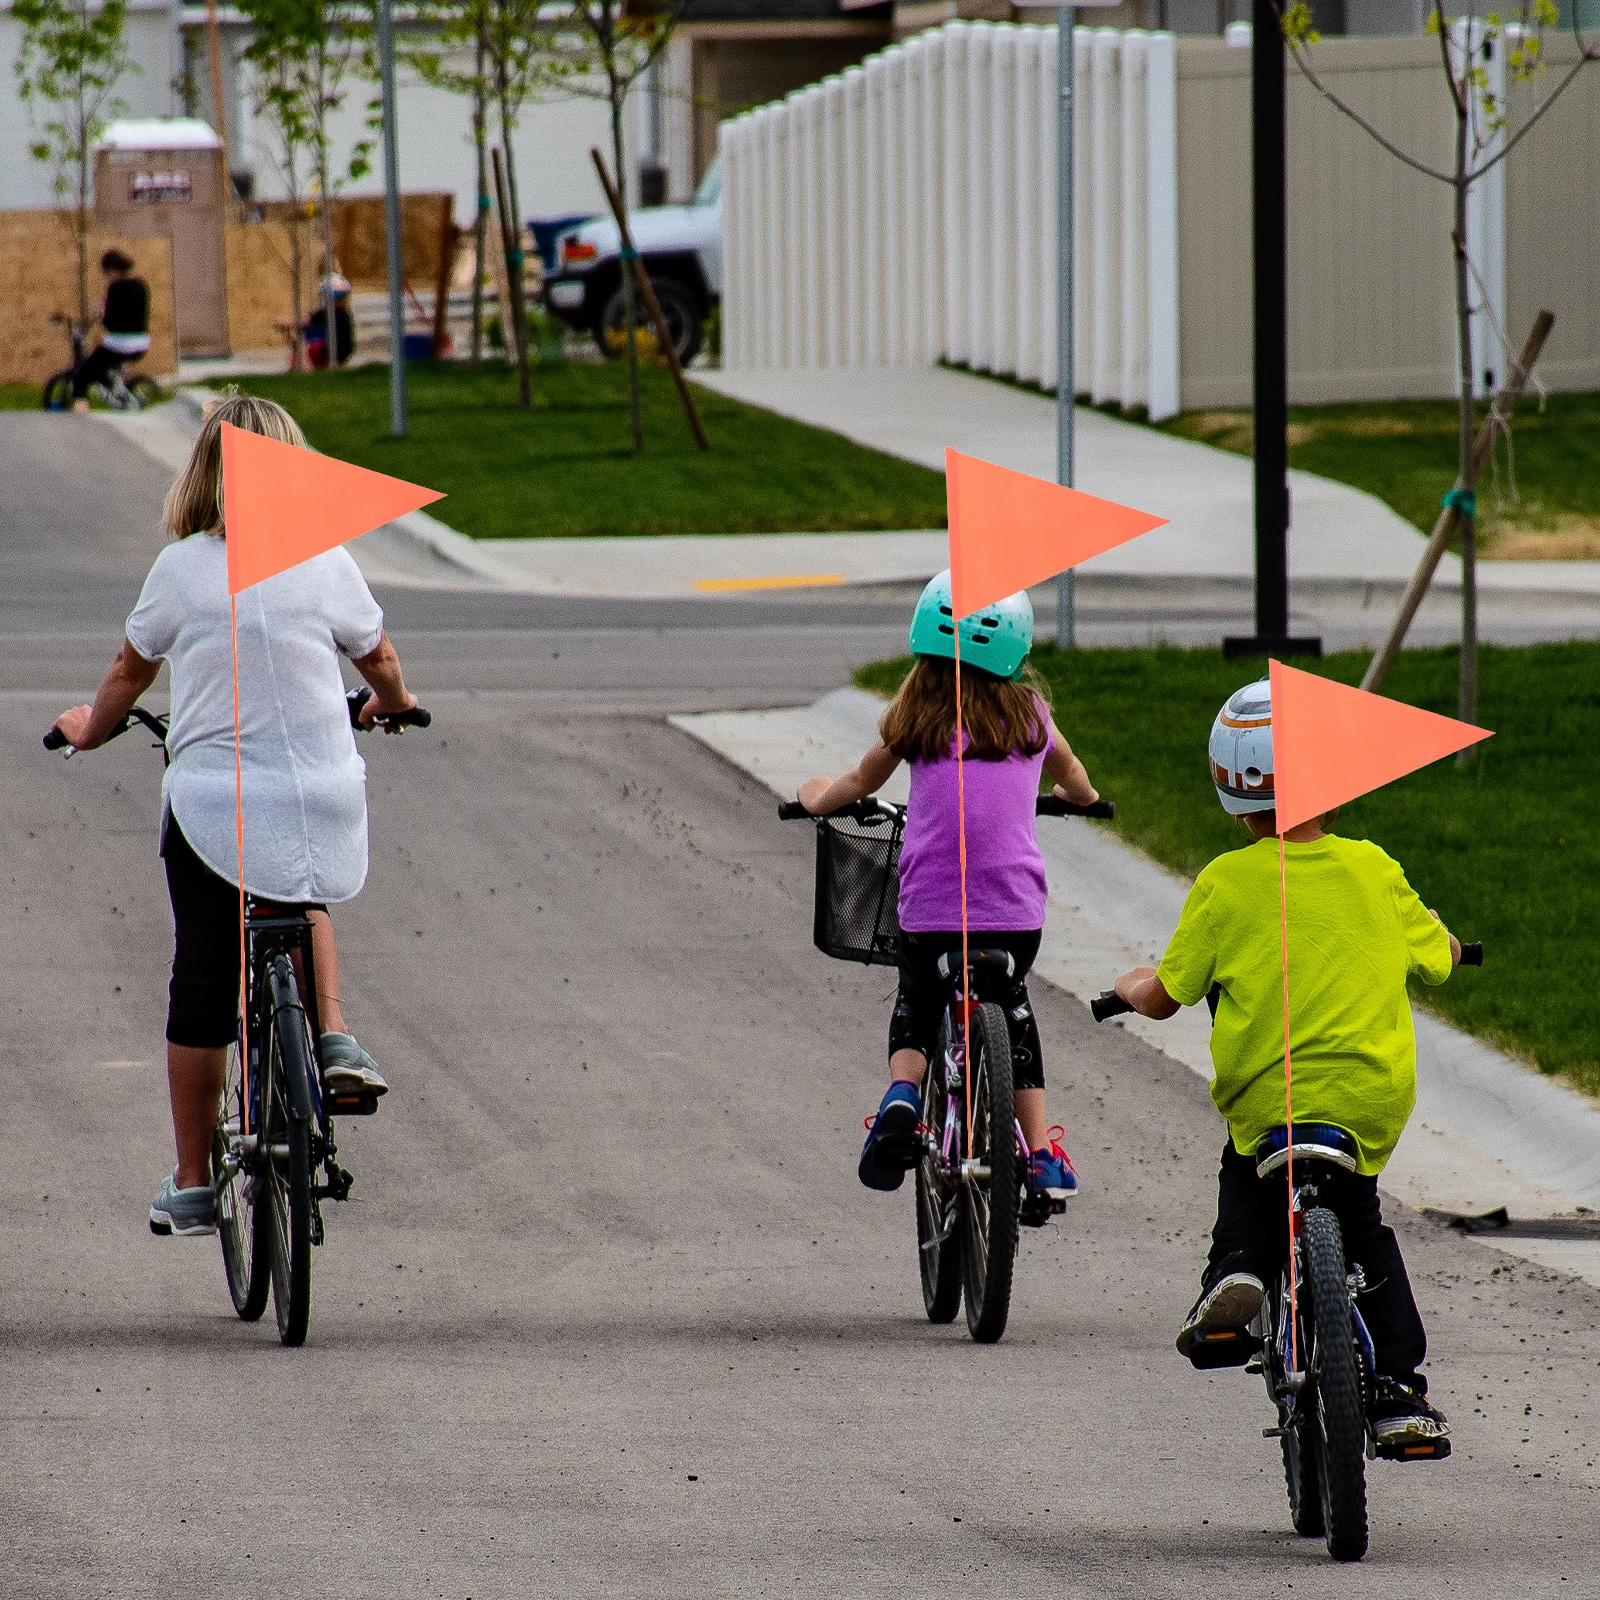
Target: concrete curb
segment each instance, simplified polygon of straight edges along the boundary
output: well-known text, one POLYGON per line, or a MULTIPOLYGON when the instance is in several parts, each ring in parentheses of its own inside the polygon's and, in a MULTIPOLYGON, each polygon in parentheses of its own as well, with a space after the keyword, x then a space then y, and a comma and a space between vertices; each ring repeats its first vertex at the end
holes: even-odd
MULTIPOLYGON (((1473 1216, 1504 1205, 1518 1218, 1540 1218, 1600 1206, 1600 1112, 1580 1095, 1519 1065, 1432 1015, 1417 1014, 1419 1092, 1416 1112, 1384 1177, 1384 1188, 1406 1204, 1473 1216)), ((1159 958, 1189 885, 1101 828, 1075 818, 1045 823, 1039 831, 1051 879, 1051 907, 1037 969, 1042 977, 1087 1003, 1121 971, 1159 958)), ((796 710, 675 716, 670 721, 785 797, 808 775, 845 771, 873 741, 881 701, 851 688, 796 710)), ((1209 1018, 1196 1006, 1163 1023, 1124 1018, 1128 1029, 1210 1081, 1209 1018)), ((1548 1240, 1504 1246, 1555 1266, 1548 1240)), ((1570 1270, 1600 1269, 1600 1242, 1561 1246, 1595 1256, 1570 1270)), ((887 798, 904 799, 907 776, 902 768, 884 791, 887 798)))

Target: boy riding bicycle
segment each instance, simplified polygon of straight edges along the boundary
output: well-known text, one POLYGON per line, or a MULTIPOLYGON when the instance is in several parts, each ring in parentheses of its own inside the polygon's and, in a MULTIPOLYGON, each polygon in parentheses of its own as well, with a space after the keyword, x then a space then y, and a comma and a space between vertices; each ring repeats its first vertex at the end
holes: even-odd
MULTIPOLYGON (((1087 806, 1099 798, 1082 765, 1056 728, 1042 686, 1026 665, 1033 638, 1033 611, 1025 592, 960 622, 967 834, 966 908, 969 946, 1005 949, 1015 961, 1012 983, 1000 1001, 1006 1013, 1016 1085, 1016 1114, 1029 1149, 1031 1186, 1057 1200, 1077 1190, 1076 1171, 1047 1121, 1040 1039, 1025 980, 1039 949, 1048 888, 1034 820, 1042 772, 1051 777, 1057 797, 1087 806)), ((911 767, 911 785, 899 871, 900 983, 889 1031, 889 1083, 860 1155, 859 1177, 869 1188, 896 1190, 918 1158, 922 1082, 937 1045, 944 1000, 938 965, 941 955, 961 949, 963 912, 955 748, 955 635, 948 570, 930 581, 919 601, 909 634, 915 664, 879 724, 880 739, 852 772, 836 780, 817 776, 801 786, 797 798, 814 815, 826 815, 878 791, 904 759, 911 767)))
MULTIPOLYGON (((1329 813, 1284 833, 1294 1124, 1329 1123, 1355 1140, 1357 1170, 1319 1179, 1319 1202, 1339 1216, 1350 1265, 1365 1277, 1358 1303, 1374 1344, 1377 1376, 1369 1417, 1378 1445, 1449 1435, 1446 1420, 1426 1399, 1426 1337, 1394 1232, 1383 1222, 1376 1180, 1400 1138, 1416 1099, 1415 1040, 1406 983, 1413 974, 1433 986, 1444 982, 1460 959, 1460 946, 1411 888, 1399 866, 1375 844, 1325 834, 1329 813)), ((1212 777, 1223 809, 1244 821, 1255 842, 1214 859, 1196 878, 1159 968, 1139 968, 1117 980, 1116 993, 1142 1015, 1160 1020, 1207 997, 1214 998, 1212 1098, 1230 1126, 1219 1173, 1218 1212, 1201 1294, 1177 1338, 1185 1356, 1199 1335, 1247 1328, 1288 1253, 1286 1174, 1257 1177, 1256 1146, 1285 1125, 1283 974, 1269 683, 1264 679, 1233 694, 1214 721, 1209 750, 1212 777)))

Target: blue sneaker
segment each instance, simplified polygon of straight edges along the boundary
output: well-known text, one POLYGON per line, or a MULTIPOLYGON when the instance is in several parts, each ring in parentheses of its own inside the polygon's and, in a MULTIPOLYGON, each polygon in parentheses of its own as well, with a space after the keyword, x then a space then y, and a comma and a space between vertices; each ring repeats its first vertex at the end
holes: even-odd
POLYGON ((921 1115, 921 1091, 919 1086, 903 1080, 891 1083, 882 1100, 878 1112, 868 1123, 869 1131, 861 1153, 858 1170, 861 1182, 869 1188, 891 1192, 901 1186, 906 1171, 916 1164, 920 1155, 918 1132, 921 1115))
POLYGON ((1062 1199, 1078 1191, 1078 1178, 1068 1154, 1057 1140, 1065 1134, 1065 1129, 1058 1125, 1048 1130, 1048 1144, 1030 1155, 1030 1176, 1032 1187, 1047 1194, 1053 1199, 1062 1199))

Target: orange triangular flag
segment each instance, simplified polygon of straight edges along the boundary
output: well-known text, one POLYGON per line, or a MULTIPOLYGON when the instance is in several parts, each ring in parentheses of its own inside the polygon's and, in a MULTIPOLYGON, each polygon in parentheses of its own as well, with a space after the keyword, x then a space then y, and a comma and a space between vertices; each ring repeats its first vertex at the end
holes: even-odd
POLYGON ((946 449, 947 498, 953 607, 957 620, 1164 524, 1168 520, 946 449))
POLYGON ((1280 834, 1332 808, 1493 735, 1490 731, 1271 661, 1269 667, 1271 698, 1276 821, 1280 834))
POLYGON ((442 497, 441 493, 223 423, 221 428, 229 591, 231 595, 442 497))

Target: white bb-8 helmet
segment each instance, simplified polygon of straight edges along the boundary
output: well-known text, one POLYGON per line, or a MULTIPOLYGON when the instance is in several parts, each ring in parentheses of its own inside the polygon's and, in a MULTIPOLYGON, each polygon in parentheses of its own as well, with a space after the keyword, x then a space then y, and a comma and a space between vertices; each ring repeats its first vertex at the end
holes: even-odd
POLYGON ((1208 749, 1210 769, 1222 807, 1232 816, 1275 809, 1270 683, 1264 678, 1233 693, 1216 717, 1210 736, 1208 749))

